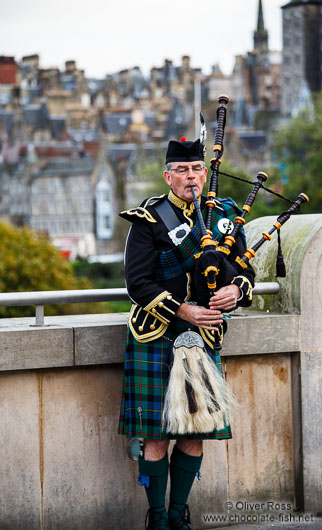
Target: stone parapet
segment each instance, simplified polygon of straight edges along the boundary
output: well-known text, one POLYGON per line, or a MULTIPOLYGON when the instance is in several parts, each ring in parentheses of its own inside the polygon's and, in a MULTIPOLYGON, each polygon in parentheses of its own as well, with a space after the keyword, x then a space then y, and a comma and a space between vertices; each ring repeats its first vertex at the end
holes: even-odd
MULTIPOLYGON (((113 314, 84 315, 70 316, 46 317, 47 326, 41 327, 35 327, 33 318, 21 318, 1 319, 0 324, 0 371, 12 371, 88 365, 113 364, 123 362, 127 328, 127 314, 113 314)), ((229 320, 229 325, 222 352, 224 356, 267 354, 282 352, 294 352, 299 351, 299 315, 289 315, 265 314, 258 312, 243 311, 239 316, 233 316, 229 320), (257 340, 259 331, 261 335, 261 341, 257 340)))

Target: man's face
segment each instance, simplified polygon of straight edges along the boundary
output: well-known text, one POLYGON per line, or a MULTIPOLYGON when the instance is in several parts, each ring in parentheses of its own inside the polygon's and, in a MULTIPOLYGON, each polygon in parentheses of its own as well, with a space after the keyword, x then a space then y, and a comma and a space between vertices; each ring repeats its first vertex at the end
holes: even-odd
POLYGON ((195 161, 193 162, 173 162, 172 167, 170 171, 164 171, 164 176, 165 180, 175 194, 180 198, 186 201, 191 202, 193 199, 191 188, 192 185, 197 199, 201 194, 207 178, 207 168, 204 168, 203 161, 195 161))

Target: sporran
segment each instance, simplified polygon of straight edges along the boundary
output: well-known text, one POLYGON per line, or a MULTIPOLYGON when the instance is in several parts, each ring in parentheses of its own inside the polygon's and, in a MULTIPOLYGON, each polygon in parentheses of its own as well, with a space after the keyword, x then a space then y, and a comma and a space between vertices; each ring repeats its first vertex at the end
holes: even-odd
POLYGON ((229 418, 231 409, 236 403, 235 399, 229 386, 206 351, 202 337, 194 331, 187 331, 180 334, 173 343, 173 360, 169 378, 168 386, 165 397, 163 416, 163 429, 170 433, 182 434, 197 433, 206 433, 222 429, 229 424, 229 418))

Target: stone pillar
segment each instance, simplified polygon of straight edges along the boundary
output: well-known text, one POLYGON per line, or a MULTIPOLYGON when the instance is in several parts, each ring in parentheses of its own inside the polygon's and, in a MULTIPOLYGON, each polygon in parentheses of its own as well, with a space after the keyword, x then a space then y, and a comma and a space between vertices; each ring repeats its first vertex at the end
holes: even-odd
POLYGON ((322 514, 322 394, 322 218, 317 225, 310 243, 303 259, 300 279, 301 291, 300 349, 301 353, 302 434, 303 444, 303 474, 304 508, 307 513, 322 514))

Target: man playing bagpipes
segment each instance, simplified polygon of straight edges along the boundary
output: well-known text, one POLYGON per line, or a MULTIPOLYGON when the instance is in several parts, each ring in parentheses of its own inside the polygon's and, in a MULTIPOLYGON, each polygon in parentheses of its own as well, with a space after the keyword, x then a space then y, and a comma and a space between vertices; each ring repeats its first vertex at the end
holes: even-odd
MULTIPOLYGON (((202 465, 202 439, 227 439, 232 437, 229 422, 229 406, 233 398, 222 374, 219 350, 226 324, 223 312, 251 304, 254 272, 249 264, 239 274, 229 267, 236 257, 242 255, 246 248, 243 230, 239 230, 235 243, 216 277, 216 289, 204 306, 200 304, 198 294, 198 281, 194 274, 201 249, 202 232, 193 200, 193 192, 201 212, 206 217, 206 198, 201 195, 207 178, 207 170, 204 163, 204 147, 200 140, 191 143, 183 138, 179 141, 170 141, 167 150, 164 177, 171 190, 167 196, 148 198, 138 207, 119 214, 132 223, 127 242, 125 255, 127 288, 133 304, 130 314, 124 370, 123 392, 118 433, 144 439, 144 447, 139 458, 139 483, 145 487, 150 508, 147 515, 146 528, 150 530, 166 529, 177 530, 189 530, 190 519, 187 501, 195 477, 202 465), (169 466, 171 480, 169 509, 164 508, 169 466), (167 451, 171 438, 176 440, 169 464, 167 451)), ((214 244, 223 242, 235 218, 242 212, 231 199, 215 198, 211 210, 209 235, 214 244)))

